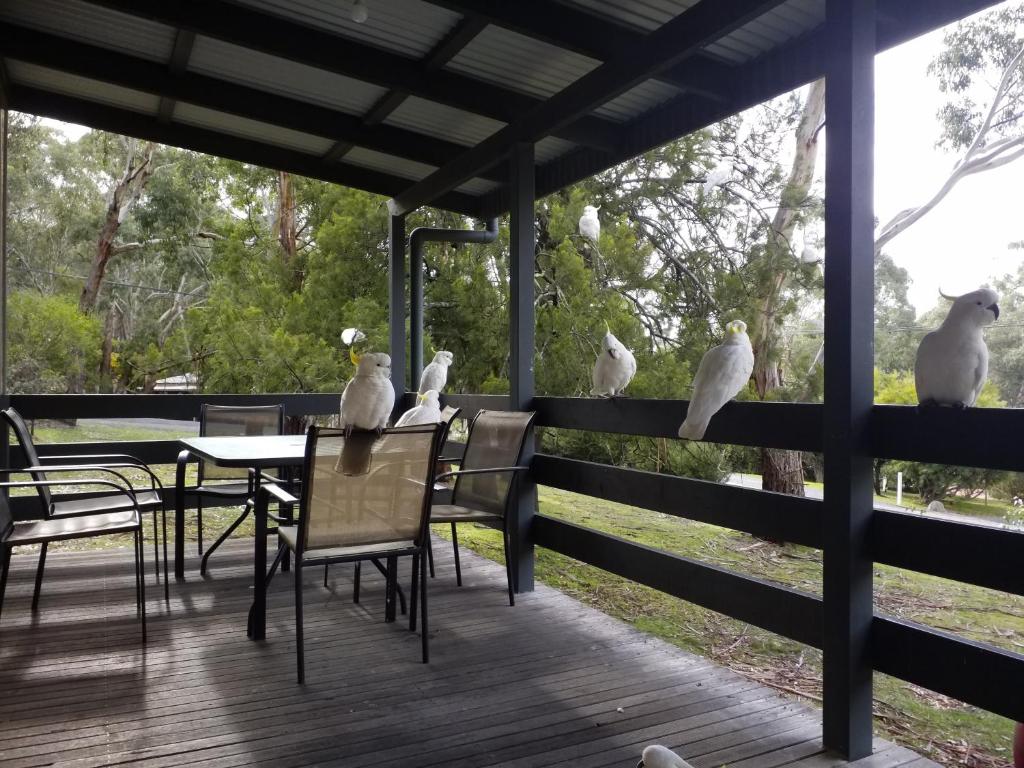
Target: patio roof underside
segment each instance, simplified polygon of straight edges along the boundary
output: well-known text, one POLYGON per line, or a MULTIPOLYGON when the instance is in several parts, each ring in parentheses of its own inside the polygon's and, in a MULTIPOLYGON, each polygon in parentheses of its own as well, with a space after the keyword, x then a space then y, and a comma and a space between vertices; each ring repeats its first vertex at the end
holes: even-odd
MULTIPOLYGON (((828 48, 823 26, 826 0, 516 0, 365 0, 370 16, 362 25, 351 21, 352 0, 6 0, 0 3, 0 95, 9 108, 322 179, 391 196, 395 214, 427 203, 477 217, 490 217, 508 209, 506 155, 514 142, 534 142, 538 197, 821 76, 828 48)), ((877 38, 880 51, 992 4, 996 0, 877 0, 877 38)))

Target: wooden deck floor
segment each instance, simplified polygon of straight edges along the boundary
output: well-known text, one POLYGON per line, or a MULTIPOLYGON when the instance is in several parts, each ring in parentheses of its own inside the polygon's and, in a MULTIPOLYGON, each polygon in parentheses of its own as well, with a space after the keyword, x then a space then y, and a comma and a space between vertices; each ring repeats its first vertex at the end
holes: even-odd
MULTIPOLYGON (((820 715, 798 703, 639 632, 552 589, 541 587, 508 608, 502 568, 466 552, 464 588, 456 588, 448 560, 439 556, 438 577, 430 583, 431 664, 419 664, 419 640, 403 622, 383 624, 383 580, 365 575, 362 604, 351 603, 351 567, 335 567, 327 590, 309 572, 306 592, 307 686, 295 685, 291 574, 275 579, 269 600, 267 640, 256 644, 245 639, 252 543, 238 541, 213 557, 210 577, 201 580, 193 557, 187 583, 172 585, 169 607, 149 576, 150 642, 142 649, 135 615, 129 550, 50 555, 40 613, 34 620, 28 609, 35 555, 15 555, 0 630, 0 763, 4 768, 138 764, 146 766, 403 766, 635 766, 643 746, 659 742, 677 750, 698 768, 798 766, 809 768, 845 765, 820 750, 820 715)), ((874 756, 854 764, 860 768, 934 766, 908 750, 879 742, 874 756)))

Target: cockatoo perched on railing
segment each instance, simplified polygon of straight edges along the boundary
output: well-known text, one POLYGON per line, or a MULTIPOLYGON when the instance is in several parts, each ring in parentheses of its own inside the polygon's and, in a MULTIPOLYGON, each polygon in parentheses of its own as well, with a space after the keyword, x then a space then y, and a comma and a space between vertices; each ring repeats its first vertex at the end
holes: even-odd
POLYGON ((645 748, 642 753, 642 758, 636 768, 692 768, 691 764, 681 758, 671 750, 661 745, 652 745, 645 748))
POLYGON ((983 288, 957 297, 939 294, 953 303, 941 327, 923 337, 918 349, 915 364, 915 383, 920 405, 948 405, 958 408, 966 408, 974 405, 987 378, 989 353, 981 329, 993 323, 999 317, 998 296, 992 289, 983 288))
POLYGON ((678 432, 679 437, 694 440, 702 439, 711 418, 726 403, 737 395, 748 382, 753 369, 754 357, 750 341, 746 333, 746 323, 736 319, 726 325, 726 337, 722 344, 716 346, 706 352, 701 361, 693 383, 693 392, 685 419, 678 432))
POLYGON ((341 425, 348 433, 355 429, 380 431, 385 428, 394 405, 395 391, 390 380, 391 362, 389 355, 382 353, 366 353, 360 356, 350 349, 350 358, 357 367, 355 376, 348 382, 341 397, 340 414, 341 425))
POLYGON ((453 361, 453 353, 446 351, 436 351, 432 362, 422 371, 418 392, 424 394, 430 390, 434 390, 438 393, 442 392, 447 381, 448 369, 453 361))
POLYGON ((598 211, 601 206, 595 207, 587 204, 584 208, 583 214, 579 220, 579 232, 581 236, 596 244, 599 242, 601 226, 598 216, 598 211))
POLYGON ((438 423, 441 419, 439 399, 439 393, 435 390, 429 390, 425 393, 417 395, 417 405, 403 413, 394 426, 398 427, 438 423))
POLYGON ((602 341, 602 350, 595 362, 592 373, 593 388, 592 395, 611 397, 620 395, 635 375, 637 366, 634 355, 611 332, 606 322, 607 331, 602 341))

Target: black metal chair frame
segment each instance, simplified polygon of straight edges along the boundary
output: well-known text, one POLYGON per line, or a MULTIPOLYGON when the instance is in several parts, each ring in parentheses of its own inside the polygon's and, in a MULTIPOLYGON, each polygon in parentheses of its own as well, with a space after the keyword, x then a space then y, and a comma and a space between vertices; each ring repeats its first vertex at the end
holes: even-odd
MULTIPOLYGON (((204 486, 205 462, 200 460, 198 464, 197 486, 190 490, 190 494, 196 497, 198 538, 198 554, 201 555, 200 572, 204 576, 207 572, 209 558, 231 535, 252 511, 251 501, 254 487, 251 472, 246 478, 246 489, 240 492, 236 490, 238 483, 227 483, 221 487, 215 484, 204 486), (207 550, 203 552, 203 498, 238 498, 244 503, 243 511, 218 537, 207 550)), ((284 404, 261 406, 223 406, 203 403, 201 408, 200 425, 200 436, 206 436, 208 411, 215 410, 220 412, 251 413, 269 412, 276 410, 278 414, 278 434, 283 434, 284 422, 284 404)), ((274 482, 280 482, 280 478, 269 478, 274 482)))
MULTIPOLYGON (((435 480, 441 481, 451 477, 486 474, 505 473, 513 473, 513 479, 506 494, 504 511, 501 517, 501 529, 508 587, 509 606, 515 606, 515 593, 519 589, 511 562, 511 533, 509 526, 510 517, 509 512, 510 502, 514 497, 519 473, 529 470, 529 466, 517 464, 513 466, 466 469, 442 473, 435 480)), ((458 522, 450 521, 457 586, 462 586, 461 567, 458 544, 457 525, 479 521, 468 520, 458 522)), ((482 410, 475 415, 471 424, 463 457, 442 458, 441 460, 461 464, 472 443, 474 429, 478 420, 486 411, 482 410)), ((516 452, 517 462, 522 459, 523 450, 536 414, 532 413, 521 436, 520 443, 516 452)), ((451 505, 458 505, 458 481, 452 491, 451 505)), ((443 524, 444 521, 437 522, 431 524, 443 524)), ((431 566, 431 576, 435 575, 431 566)))
MULTIPOLYGON (((42 546, 36 573, 31 610, 36 613, 39 605, 47 544, 52 541, 70 540, 80 538, 90 538, 117 533, 133 532, 136 585, 136 607, 141 619, 142 643, 147 641, 145 605, 144 550, 142 534, 142 515, 134 493, 130 488, 109 480, 75 478, 67 480, 41 480, 0 482, 0 493, 4 493, 13 488, 35 488, 73 485, 111 488, 126 495, 129 504, 121 510, 103 513, 83 513, 79 515, 68 515, 55 518, 48 515, 44 519, 70 519, 76 517, 104 516, 129 511, 134 512, 134 525, 124 526, 114 531, 72 531, 64 533, 30 537, 26 540, 12 542, 11 538, 16 533, 17 523, 12 520, 5 530, 0 531, 0 598, 0 615, 2 610, 9 572, 11 556, 14 547, 38 543, 42 546)), ((0 503, 6 505, 4 498, 0 503)))
MULTIPOLYGON (((163 484, 147 465, 138 458, 128 454, 83 454, 38 456, 33 439, 23 418, 13 407, 0 411, 0 415, 12 429, 28 461, 32 454, 36 455, 38 463, 19 468, 0 468, 0 476, 23 473, 30 475, 35 483, 40 500, 47 516, 53 514, 53 505, 64 499, 52 500, 45 477, 45 473, 78 472, 103 472, 116 475, 131 491, 133 503, 141 512, 146 507, 151 507, 154 535, 154 554, 156 578, 158 583, 160 579, 160 540, 162 532, 164 565, 163 571, 165 600, 169 600, 166 512, 166 497, 163 484), (159 499, 158 503, 138 503, 137 496, 139 491, 129 479, 117 470, 130 470, 143 472, 149 478, 150 489, 159 499), (157 522, 157 511, 161 513, 161 531, 157 522), (45 463, 51 461, 58 462, 54 464, 45 463)), ((40 564, 40 575, 45 561, 47 546, 44 542, 41 547, 40 564)), ((58 513, 57 516, 77 516, 83 513, 58 513)), ((106 511, 129 508, 123 504, 106 511)), ((101 513, 105 510, 92 510, 92 513, 101 513)), ((63 486, 69 483, 56 483, 63 486)))
MULTIPOLYGON (((296 621, 297 682, 305 684, 302 582, 302 572, 304 568, 352 562, 358 564, 364 561, 385 558, 388 562, 386 585, 389 603, 393 604, 397 581, 397 560, 402 557, 413 557, 409 631, 416 631, 418 606, 421 614, 420 624, 422 656, 423 663, 429 663, 429 652, 427 611, 427 584, 426 553, 429 536, 429 516, 431 496, 441 440, 441 425, 433 425, 436 431, 429 459, 429 475, 424 482, 422 521, 418 538, 413 546, 399 550, 384 550, 345 556, 306 557, 302 549, 303 535, 299 534, 294 555, 294 584, 296 621)), ((309 496, 312 491, 311 473, 317 440, 322 433, 344 434, 344 430, 311 426, 307 434, 306 454, 303 466, 301 500, 272 483, 265 483, 260 486, 255 502, 260 505, 260 513, 279 522, 286 522, 269 514, 267 508, 273 499, 282 505, 299 505, 302 510, 309 509, 309 496)), ((279 550, 267 576, 268 583, 273 576, 284 551, 287 547, 283 545, 279 550)), ((423 430, 432 425, 385 429, 382 433, 423 430)), ((298 525, 305 525, 304 516, 300 515, 298 525)))

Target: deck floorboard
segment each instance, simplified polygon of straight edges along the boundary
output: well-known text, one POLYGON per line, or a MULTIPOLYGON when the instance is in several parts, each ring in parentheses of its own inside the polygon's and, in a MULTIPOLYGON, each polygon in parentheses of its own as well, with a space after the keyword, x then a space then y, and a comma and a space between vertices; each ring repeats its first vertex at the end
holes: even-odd
MULTIPOLYGON (((261 765, 289 768, 328 766, 511 768, 635 766, 644 745, 663 742, 700 768, 836 768, 847 764, 821 749, 819 712, 636 630, 545 586, 507 606, 504 569, 469 552, 463 553, 464 588, 455 587, 448 546, 437 542, 437 577, 429 583, 431 663, 419 664, 419 639, 402 616, 392 625, 383 623, 383 581, 374 569, 364 568, 361 602, 352 603, 352 567, 333 567, 325 590, 320 569, 307 571, 305 597, 307 686, 295 685, 292 574, 278 574, 270 588, 266 641, 253 644, 245 636, 246 613, 251 599, 251 541, 229 542, 211 562, 211 575, 200 579, 194 555, 188 564, 186 581, 172 584, 169 604, 147 567, 148 644, 140 645, 130 550, 50 554, 39 614, 29 612, 36 555, 15 553, 0 628, 0 762, 6 768, 96 768, 115 765, 214 768, 261 765)), ((924 768, 932 764, 910 751, 876 739, 875 755, 848 765, 858 768, 924 768)))

